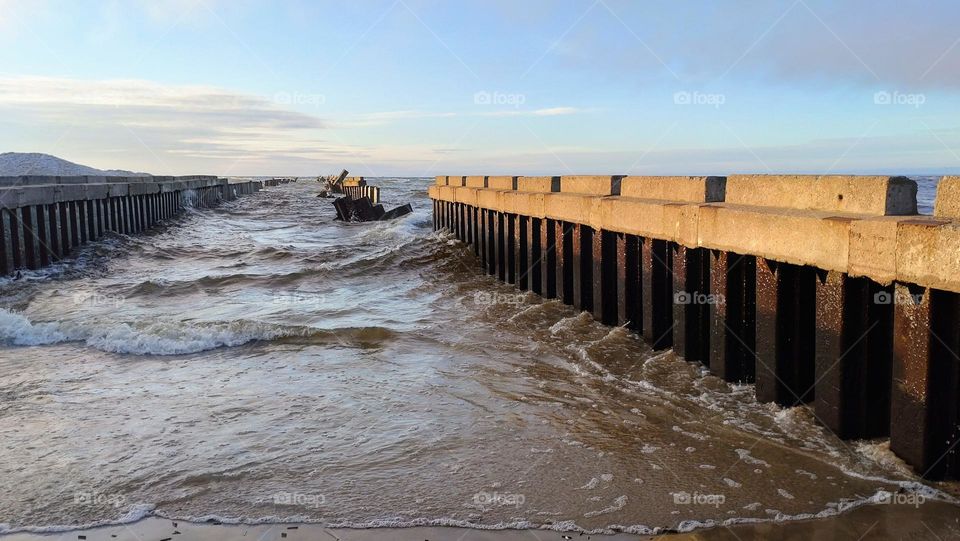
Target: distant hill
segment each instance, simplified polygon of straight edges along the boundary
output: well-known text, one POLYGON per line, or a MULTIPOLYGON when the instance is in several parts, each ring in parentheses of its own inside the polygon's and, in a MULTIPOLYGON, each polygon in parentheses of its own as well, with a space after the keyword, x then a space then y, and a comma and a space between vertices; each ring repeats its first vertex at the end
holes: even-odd
POLYGON ((121 170, 102 170, 74 163, 51 155, 39 153, 21 153, 10 152, 0 154, 0 176, 24 176, 28 175, 45 176, 153 176, 146 173, 140 173, 121 170))

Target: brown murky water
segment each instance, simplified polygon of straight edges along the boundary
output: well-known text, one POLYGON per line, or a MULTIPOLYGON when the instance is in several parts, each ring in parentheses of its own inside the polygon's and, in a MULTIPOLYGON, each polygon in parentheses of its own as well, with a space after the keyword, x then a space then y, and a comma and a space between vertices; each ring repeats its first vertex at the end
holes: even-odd
POLYGON ((432 231, 424 180, 381 180, 387 205, 414 199, 417 213, 397 222, 347 225, 332 222, 333 206, 317 200, 311 184, 281 187, 182 218, 175 227, 137 238, 118 237, 91 248, 59 269, 0 284, 0 480, 0 531, 44 530, 132 520, 149 515, 192 520, 314 522, 329 526, 462 525, 649 532, 755 520, 784 520, 831 515, 871 501, 911 507, 932 498, 949 499, 942 487, 921 484, 878 442, 841 442, 819 428, 808 409, 756 404, 751 387, 728 385, 668 352, 653 352, 629 331, 601 326, 571 307, 519 292, 479 273, 466 247, 432 231))

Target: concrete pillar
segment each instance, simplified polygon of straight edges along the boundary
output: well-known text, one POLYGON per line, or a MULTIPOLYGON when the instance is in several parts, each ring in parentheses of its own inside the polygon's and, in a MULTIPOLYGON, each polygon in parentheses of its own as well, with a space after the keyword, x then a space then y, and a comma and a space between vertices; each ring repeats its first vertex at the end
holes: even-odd
POLYGON ((105 200, 106 220, 106 227, 108 231, 116 232, 116 198, 110 197, 105 200))
POLYGON ((75 226, 76 226, 77 240, 78 245, 85 244, 89 239, 89 230, 86 201, 72 201, 76 217, 75 226))
POLYGON ((494 230, 495 252, 494 256, 496 275, 500 281, 506 281, 507 272, 506 271, 506 231, 505 215, 500 212, 493 212, 494 224, 494 230))
POLYGON ((102 216, 102 212, 101 208, 102 200, 97 199, 90 201, 90 205, 92 212, 91 216, 92 220, 92 239, 99 239, 103 235, 102 216))
POLYGON ((896 283, 894 296, 893 383, 891 397, 891 422, 890 449, 913 467, 916 472, 927 479, 960 479, 960 327, 957 323, 960 316, 960 294, 896 283))
POLYGON ((51 258, 52 263, 62 259, 66 253, 63 243, 63 237, 60 213, 58 203, 47 204, 47 217, 50 234, 50 246, 53 251, 51 258))
POLYGON ((51 233, 51 218, 48 205, 36 205, 37 223, 38 227, 37 231, 40 241, 40 256, 41 266, 45 266, 49 265, 57 258, 53 244, 51 233))
POLYGON ((570 305, 574 303, 573 253, 573 225, 562 221, 555 221, 556 284, 557 298, 566 304, 570 305))
POLYGON ((465 243, 469 243, 469 237, 467 223, 466 205, 462 203, 457 203, 457 214, 458 222, 459 238, 465 243))
POLYGON ((24 223, 25 245, 27 253, 27 268, 34 270, 42 268, 42 254, 38 215, 36 206, 22 207, 22 216, 24 223))
POLYGON ((668 348, 673 344, 673 301, 672 254, 667 241, 642 237, 641 244, 641 288, 642 326, 644 339, 656 350, 668 348))
POLYGON ((593 275, 592 250, 593 230, 587 226, 579 224, 572 224, 572 260, 570 265, 572 269, 573 293, 573 306, 580 310, 593 312, 593 275))
POLYGON ((514 282, 520 290, 529 290, 529 283, 530 265, 528 237, 529 219, 527 216, 516 214, 511 216, 513 224, 514 272, 515 279, 514 282))
POLYGON ((815 373, 815 349, 816 285, 814 269, 757 258, 756 267, 756 395, 759 402, 772 402, 788 407, 812 401, 814 397, 815 373))
POLYGON ((472 239, 472 243, 475 256, 480 256, 482 244, 483 241, 482 230, 479 223, 481 210, 476 207, 471 207, 470 210, 471 216, 471 220, 470 220, 472 232, 471 231, 472 239))
POLYGON ((557 229, 555 221, 551 219, 544 218, 541 222, 540 236, 541 254, 540 260, 541 282, 541 295, 546 298, 557 298, 557 240, 556 233, 557 229))
POLYGON ((130 223, 129 218, 129 196, 119 197, 117 202, 118 208, 118 220, 119 232, 125 234, 129 232, 130 223))
POLYGON ((436 200, 432 200, 433 208, 433 227, 434 231, 439 231, 439 211, 440 201, 436 200))
POLYGON ((893 339, 893 288, 879 285, 865 278, 851 278, 840 272, 817 271, 816 290, 816 364, 814 406, 817 419, 838 436, 845 439, 869 439, 889 435, 893 339))
POLYGON ((72 216, 69 202, 60 202, 58 205, 58 213, 60 217, 61 237, 61 241, 64 251, 64 255, 69 254, 73 247, 76 245, 73 240, 74 236, 73 231, 72 216))
POLYGON ((710 315, 710 304, 715 300, 710 295, 709 259, 707 249, 691 248, 676 244, 672 248, 673 279, 674 289, 673 318, 673 350, 688 361, 700 362, 709 367, 710 315))
POLYGON ((717 300, 710 308, 710 358, 709 365, 711 373, 729 382, 754 382, 756 368, 755 339, 756 327, 755 320, 756 258, 752 256, 742 256, 722 251, 710 251, 710 292, 717 300))
POLYGON ((539 295, 543 295, 541 262, 542 256, 541 231, 542 219, 530 217, 526 219, 525 232, 526 262, 525 275, 527 288, 539 295))
POLYGON ((497 276, 497 243, 496 212, 492 210, 487 210, 486 222, 487 236, 486 245, 487 243, 487 272, 492 276, 497 276))
POLYGON ((505 246, 504 244, 505 282, 515 285, 517 276, 517 253, 518 249, 516 245, 517 236, 516 231, 516 216, 512 214, 507 214, 502 214, 503 220, 504 234, 505 246))
POLYGON ((3 236, 0 240, 3 240, 3 251, 0 255, 3 259, 0 262, 3 266, 0 269, 4 274, 12 274, 17 268, 16 261, 13 254, 14 247, 13 242, 13 222, 10 211, 4 208, 0 208, 0 232, 3 236))
POLYGON ((637 236, 622 233, 618 233, 616 241, 617 293, 617 324, 642 332, 641 287, 640 240, 637 236))
POLYGON ((597 229, 593 234, 592 242, 593 312, 595 318, 605 324, 611 325, 616 324, 618 317, 617 260, 617 237, 615 233, 597 229))

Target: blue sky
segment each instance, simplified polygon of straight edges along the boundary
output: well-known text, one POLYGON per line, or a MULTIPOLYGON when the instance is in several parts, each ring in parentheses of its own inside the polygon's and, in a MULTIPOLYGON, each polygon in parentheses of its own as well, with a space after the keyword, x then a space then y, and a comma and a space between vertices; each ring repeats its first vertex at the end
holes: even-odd
POLYGON ((326 174, 344 168, 361 175, 514 174, 719 174, 765 172, 941 174, 960 171, 960 5, 954 1, 788 1, 464 0, 378 0, 343 2, 287 0, 0 0, 0 151, 46 152, 95 167, 132 169, 160 174, 326 174))

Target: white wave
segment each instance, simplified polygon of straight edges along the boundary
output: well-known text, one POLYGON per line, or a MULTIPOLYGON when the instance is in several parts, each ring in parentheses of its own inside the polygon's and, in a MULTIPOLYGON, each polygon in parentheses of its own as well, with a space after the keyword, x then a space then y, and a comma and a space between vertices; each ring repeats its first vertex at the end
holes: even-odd
POLYGON ((105 322, 52 322, 34 323, 21 314, 0 309, 0 341, 11 345, 26 346, 48 345, 66 342, 82 342, 91 347, 108 352, 126 354, 155 355, 177 355, 194 353, 224 347, 233 347, 259 340, 270 340, 283 337, 308 335, 312 329, 301 327, 287 327, 252 321, 211 322, 207 323, 166 320, 153 320, 147 323, 105 322))

